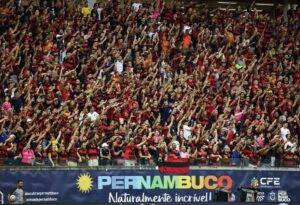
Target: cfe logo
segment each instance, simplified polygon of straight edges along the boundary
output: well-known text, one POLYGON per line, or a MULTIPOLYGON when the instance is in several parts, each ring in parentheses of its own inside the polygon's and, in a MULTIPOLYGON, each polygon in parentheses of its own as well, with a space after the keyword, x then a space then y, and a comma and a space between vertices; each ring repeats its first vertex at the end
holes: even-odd
POLYGON ((279 187, 281 186, 280 179, 279 177, 261 177, 259 183, 261 187, 279 187))

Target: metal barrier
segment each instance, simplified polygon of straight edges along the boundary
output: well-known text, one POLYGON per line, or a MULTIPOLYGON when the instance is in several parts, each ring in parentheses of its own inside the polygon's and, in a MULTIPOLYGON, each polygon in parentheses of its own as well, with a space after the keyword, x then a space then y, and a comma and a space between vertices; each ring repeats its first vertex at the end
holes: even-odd
MULTIPOLYGON (((213 162, 207 159, 204 161, 190 160, 190 166, 197 167, 226 167, 233 168, 238 167, 245 168, 250 167, 272 168, 272 167, 276 168, 281 167, 285 168, 288 167, 295 168, 299 168, 300 164, 298 159, 291 160, 287 161, 283 160, 273 160, 269 163, 265 163, 261 162, 257 164, 253 163, 248 159, 242 158, 231 158, 230 160, 225 162, 221 160, 221 161, 217 162, 213 162)), ((45 159, 42 164, 33 163, 33 165, 25 165, 18 161, 5 160, 0 158, 0 162, 1 161, 6 163, 0 164, 0 169, 3 167, 19 167, 27 169, 29 167, 40 167, 41 169, 46 168, 67 168, 69 167, 67 162, 63 163, 63 164, 55 162, 55 166, 52 166, 49 161, 45 159)), ((81 163, 77 163, 76 167, 83 168, 89 168, 101 167, 99 168, 114 167, 119 168, 125 166, 125 160, 121 158, 116 158, 112 160, 105 160, 105 162, 99 160, 98 166, 88 166, 88 161, 81 163)), ((155 167, 156 163, 152 160, 147 161, 147 163, 142 163, 138 160, 132 160, 131 166, 140 168, 155 167)))
MULTIPOLYGON (((126 170, 158 170, 158 166, 136 166, 128 167, 116 165, 117 166, 113 166, 107 165, 109 166, 99 166, 95 167, 83 166, 72 167, 64 166, 66 167, 59 166, 55 167, 43 166, 0 166, 0 171, 25 171, 29 170, 46 171, 52 171, 50 170, 56 171, 56 170, 60 171, 71 170, 85 171, 94 170, 105 171, 126 170)), ((241 170, 246 171, 291 171, 297 171, 296 172, 300 171, 299 167, 239 167, 219 166, 190 166, 190 170, 233 170, 237 171, 241 170)))

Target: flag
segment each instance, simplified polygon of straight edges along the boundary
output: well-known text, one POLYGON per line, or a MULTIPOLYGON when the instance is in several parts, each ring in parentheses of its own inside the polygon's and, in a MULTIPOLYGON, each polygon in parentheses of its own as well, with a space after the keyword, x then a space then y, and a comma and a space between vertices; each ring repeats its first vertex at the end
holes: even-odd
POLYGON ((159 172, 163 174, 188 174, 190 171, 189 165, 189 161, 188 159, 184 159, 178 158, 168 157, 167 161, 163 162, 158 162, 159 172))

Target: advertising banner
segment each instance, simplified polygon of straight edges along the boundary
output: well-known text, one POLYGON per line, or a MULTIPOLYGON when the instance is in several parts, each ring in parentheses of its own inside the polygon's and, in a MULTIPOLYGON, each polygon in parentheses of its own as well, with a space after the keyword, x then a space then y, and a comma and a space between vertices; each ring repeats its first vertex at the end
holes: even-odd
POLYGON ((193 170, 187 175, 163 175, 157 170, 120 170, 47 170, 34 171, 30 170, 18 171, 0 171, 0 195, 1 199, 0 203, 4 204, 8 204, 8 196, 16 187, 16 183, 19 179, 24 181, 25 200, 29 204, 53 203, 57 204, 72 203, 70 204, 82 203, 86 204, 90 203, 97 204, 105 203, 128 204, 143 204, 147 203, 156 204, 177 204, 207 203, 215 200, 215 193, 221 188, 231 190, 230 200, 234 202, 240 202, 241 194, 241 188, 249 187, 254 184, 258 187, 257 193, 255 195, 257 203, 291 203, 300 204, 300 174, 296 171, 270 171, 248 170, 193 170))

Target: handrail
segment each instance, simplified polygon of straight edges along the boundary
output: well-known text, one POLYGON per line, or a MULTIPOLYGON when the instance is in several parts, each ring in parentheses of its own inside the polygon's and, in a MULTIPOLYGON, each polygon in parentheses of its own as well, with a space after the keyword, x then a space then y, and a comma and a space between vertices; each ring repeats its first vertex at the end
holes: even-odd
MULTIPOLYGON (((105 166, 91 167, 87 166, 69 167, 66 166, 62 167, 37 166, 36 166, 0 166, 0 171, 24 171, 28 170, 43 171, 50 171, 71 170, 99 170, 99 171, 103 170, 107 171, 112 170, 156 170, 159 168, 156 166, 136 166, 132 167, 118 166, 105 166)), ((191 171, 192 170, 242 170, 240 171, 247 170, 268 171, 299 171, 300 169, 295 167, 249 167, 217 166, 190 166, 191 171)))

